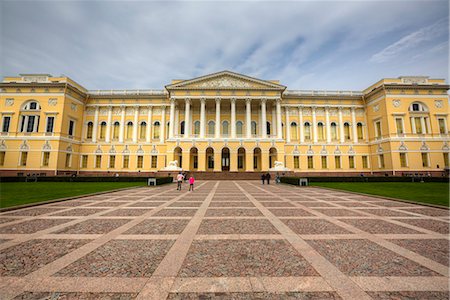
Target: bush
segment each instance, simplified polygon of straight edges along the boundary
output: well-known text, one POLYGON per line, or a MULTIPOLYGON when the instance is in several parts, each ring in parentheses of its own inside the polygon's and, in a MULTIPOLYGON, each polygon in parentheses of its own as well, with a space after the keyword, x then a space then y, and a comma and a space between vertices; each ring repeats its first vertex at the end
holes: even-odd
POLYGON ((323 176, 319 177, 281 177, 280 179, 281 183, 284 183, 294 185, 299 185, 299 178, 307 178, 309 183, 318 182, 419 182, 422 180, 425 182, 448 182, 448 179, 443 177, 410 177, 388 176, 366 177, 355 176, 351 177, 328 177, 323 176))

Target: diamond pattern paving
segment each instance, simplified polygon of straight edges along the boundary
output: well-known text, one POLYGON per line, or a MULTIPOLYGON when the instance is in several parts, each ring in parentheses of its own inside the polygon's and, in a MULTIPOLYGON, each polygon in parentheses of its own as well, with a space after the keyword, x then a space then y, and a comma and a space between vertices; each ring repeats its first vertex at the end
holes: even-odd
POLYGON ((174 185, 147 188, 143 187, 0 213, 0 299, 274 299, 449 299, 449 210, 317 188, 296 188, 284 185, 263 185, 258 181, 197 181, 195 192, 177 191, 174 185))

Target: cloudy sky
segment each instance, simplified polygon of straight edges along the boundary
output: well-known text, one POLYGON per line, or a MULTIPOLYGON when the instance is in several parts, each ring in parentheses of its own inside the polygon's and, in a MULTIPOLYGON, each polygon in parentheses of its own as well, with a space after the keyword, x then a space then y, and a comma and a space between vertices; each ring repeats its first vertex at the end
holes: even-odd
POLYGON ((0 1, 1 32, 0 77, 24 73, 47 73, 55 75, 67 75, 89 89, 161 89, 173 79, 187 79, 223 70, 229 70, 264 79, 278 79, 290 89, 321 89, 362 90, 383 77, 397 77, 403 75, 423 75, 448 79, 449 1, 384 1, 361 1, 242 1, 232 2, 210 1, 25 1, 0 1))

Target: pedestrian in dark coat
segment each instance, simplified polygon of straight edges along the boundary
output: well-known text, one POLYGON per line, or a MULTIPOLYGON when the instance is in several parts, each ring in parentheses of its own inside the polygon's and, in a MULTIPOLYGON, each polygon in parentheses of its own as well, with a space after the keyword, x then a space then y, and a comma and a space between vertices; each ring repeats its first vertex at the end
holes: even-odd
POLYGON ((261 175, 262 184, 264 185, 265 183, 266 175, 264 174, 261 175))
POLYGON ((265 177, 267 181, 268 186, 270 183, 271 176, 270 173, 267 173, 265 177))

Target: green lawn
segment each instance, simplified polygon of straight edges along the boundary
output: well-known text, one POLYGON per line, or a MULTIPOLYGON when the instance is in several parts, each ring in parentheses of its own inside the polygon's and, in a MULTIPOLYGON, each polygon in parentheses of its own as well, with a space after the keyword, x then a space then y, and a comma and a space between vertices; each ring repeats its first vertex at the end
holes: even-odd
POLYGON ((0 183, 0 208, 20 205, 48 200, 80 195, 116 189, 137 186, 144 186, 146 182, 27 182, 14 182, 12 183, 0 183))
POLYGON ((418 202, 449 206, 449 183, 423 183, 401 182, 375 182, 371 183, 365 182, 319 182, 310 184, 314 186, 319 186, 332 188, 363 193, 384 196, 388 197, 408 200, 418 202))

